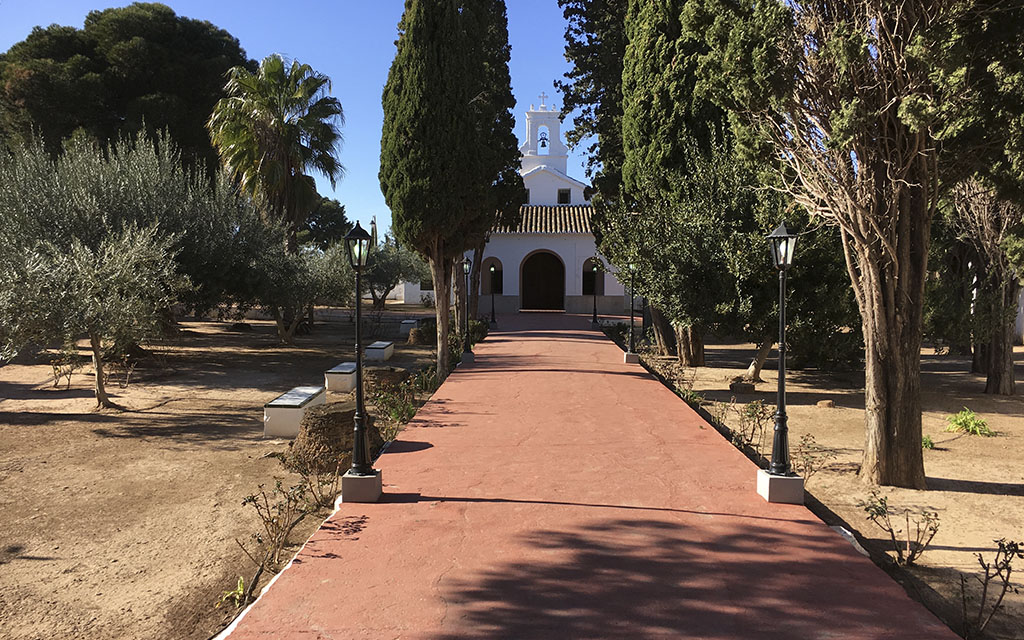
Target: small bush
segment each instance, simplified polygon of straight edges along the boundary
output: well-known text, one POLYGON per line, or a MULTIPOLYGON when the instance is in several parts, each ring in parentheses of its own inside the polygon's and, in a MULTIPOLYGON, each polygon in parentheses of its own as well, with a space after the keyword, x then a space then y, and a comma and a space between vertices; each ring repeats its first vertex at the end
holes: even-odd
POLYGON ((489 332, 489 321, 485 320, 470 320, 470 325, 469 330, 471 342, 475 345, 485 339, 489 332))
POLYGON ((420 321, 419 328, 425 341, 424 344, 432 345, 436 345, 437 341, 437 325, 436 318, 429 318, 420 321))
POLYGON ((928 450, 934 449, 935 445, 933 440, 930 436, 926 435, 922 437, 922 449, 928 450))
POLYGON ((971 598, 967 594, 967 577, 960 575, 961 587, 963 637, 970 639, 981 637, 992 618, 1001 608, 1003 599, 1008 591, 1018 592, 1012 585, 1011 580, 1014 559, 1024 559, 1024 542, 1017 542, 1000 539, 995 541, 997 546, 994 559, 987 563, 981 553, 975 554, 982 571, 982 577, 974 576, 982 588, 977 603, 976 613, 971 617, 968 612, 968 602, 971 598), (989 601, 990 596, 994 597, 994 602, 989 601))
POLYGON ((978 416, 970 409, 965 407, 962 411, 947 418, 948 425, 944 431, 951 432, 960 432, 978 436, 990 437, 996 435, 988 426, 986 421, 978 416))
POLYGON ((718 403, 713 417, 719 424, 728 428, 732 435, 732 442, 738 449, 743 449, 749 446, 759 453, 763 449, 767 432, 773 420, 773 409, 760 400, 741 405, 735 404, 735 399, 731 399, 729 403, 718 403))
POLYGON ((371 396, 370 401, 382 417, 384 423, 380 428, 382 438, 386 441, 394 440, 402 426, 410 421, 417 411, 414 381, 409 380, 398 385, 389 385, 378 390, 371 396))
POLYGON ((693 406, 700 406, 705 399, 703 395, 691 389, 681 389, 677 387, 676 392, 684 401, 693 406))
POLYGON ((908 566, 914 563, 924 552, 936 534, 939 527, 938 513, 922 509, 913 514, 909 509, 905 509, 898 515, 889 507, 886 496, 881 496, 878 490, 873 490, 867 500, 856 503, 867 513, 867 519, 889 534, 896 557, 897 565, 908 566), (905 530, 892 523, 892 516, 905 518, 905 530))
POLYGON ((813 475, 828 465, 837 455, 834 451, 819 445, 812 434, 804 434, 797 445, 794 466, 807 483, 813 475))

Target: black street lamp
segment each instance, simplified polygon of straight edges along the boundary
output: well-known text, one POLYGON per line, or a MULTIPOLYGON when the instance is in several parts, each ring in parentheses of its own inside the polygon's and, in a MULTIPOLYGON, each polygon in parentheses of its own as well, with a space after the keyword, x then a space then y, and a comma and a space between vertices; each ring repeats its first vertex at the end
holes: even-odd
POLYGON ((465 323, 464 346, 464 355, 468 354, 469 358, 469 362, 472 362, 473 354, 471 341, 469 332, 470 328, 469 311, 470 275, 472 267, 472 260, 467 257, 462 262, 465 279, 465 323))
POLYGON ((785 390, 786 322, 785 308, 786 274, 792 263, 797 236, 789 232, 783 221, 768 237, 770 243, 773 263, 779 272, 779 322, 777 407, 771 461, 769 473, 773 475, 790 476, 792 472, 789 453, 785 390))
POLYGON ((496 320, 494 299, 495 291, 495 280, 496 268, 494 264, 492 264, 489 269, 490 275, 491 313, 490 326, 495 327, 496 325, 496 320))
POLYGON ((360 279, 362 268, 367 265, 367 257, 370 253, 370 234, 356 222, 354 227, 345 235, 345 250, 348 256, 348 261, 355 273, 355 414, 352 418, 354 433, 352 441, 352 467, 346 475, 363 477, 377 474, 370 463, 370 454, 367 448, 366 408, 362 402, 362 315, 360 311, 361 284, 360 279))
POLYGON ((597 288, 598 266, 596 260, 592 267, 593 277, 592 287, 593 299, 593 304, 592 327, 597 329, 599 326, 597 311, 597 288))

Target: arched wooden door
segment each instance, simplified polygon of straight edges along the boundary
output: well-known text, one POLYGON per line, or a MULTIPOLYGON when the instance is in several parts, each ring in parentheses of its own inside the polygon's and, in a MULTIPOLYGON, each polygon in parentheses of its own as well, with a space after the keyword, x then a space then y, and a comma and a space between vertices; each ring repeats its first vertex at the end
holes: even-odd
POLYGON ((545 251, 541 251, 532 254, 525 259, 522 266, 521 289, 521 310, 564 310, 565 286, 565 269, 563 263, 555 254, 545 251))

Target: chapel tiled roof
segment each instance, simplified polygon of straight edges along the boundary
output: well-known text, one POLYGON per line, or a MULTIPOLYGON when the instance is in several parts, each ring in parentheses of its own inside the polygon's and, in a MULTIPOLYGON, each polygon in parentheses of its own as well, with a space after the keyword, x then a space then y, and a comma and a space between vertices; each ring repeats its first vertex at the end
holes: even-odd
POLYGON ((516 227, 499 227, 494 230, 493 234, 592 234, 591 219, 593 209, 590 204, 584 205, 555 205, 551 206, 537 205, 525 205, 521 207, 521 222, 516 227))

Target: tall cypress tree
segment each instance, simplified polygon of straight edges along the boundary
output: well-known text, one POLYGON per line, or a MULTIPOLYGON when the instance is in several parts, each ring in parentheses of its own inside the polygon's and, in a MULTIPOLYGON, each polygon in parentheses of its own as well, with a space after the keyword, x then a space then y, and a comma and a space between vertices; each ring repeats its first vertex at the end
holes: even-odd
POLYGON ((398 239, 427 258, 434 281, 437 325, 437 365, 439 377, 447 376, 450 361, 448 348, 450 288, 454 258, 466 248, 465 226, 479 189, 466 177, 477 175, 481 161, 479 145, 470 108, 474 75, 459 4, 456 0, 407 0, 399 26, 397 49, 382 96, 384 119, 381 144, 380 183, 385 200, 392 212, 392 227, 398 239))
POLYGON ((496 225, 513 226, 518 223, 521 205, 525 199, 525 190, 520 172, 520 153, 513 129, 515 124, 513 111, 515 100, 512 94, 509 64, 511 49, 508 39, 506 7, 504 0, 475 0, 465 3, 462 15, 466 33, 470 35, 470 61, 473 66, 471 114, 474 120, 480 155, 477 175, 471 180, 479 189, 479 195, 470 203, 466 231, 466 249, 474 249, 474 256, 468 312, 472 318, 476 315, 483 250, 491 231, 496 225))

